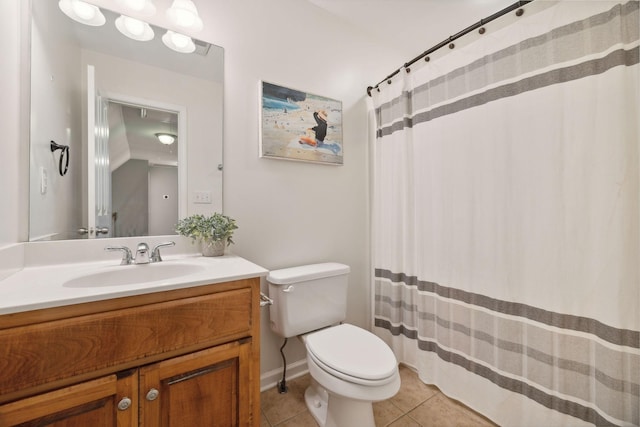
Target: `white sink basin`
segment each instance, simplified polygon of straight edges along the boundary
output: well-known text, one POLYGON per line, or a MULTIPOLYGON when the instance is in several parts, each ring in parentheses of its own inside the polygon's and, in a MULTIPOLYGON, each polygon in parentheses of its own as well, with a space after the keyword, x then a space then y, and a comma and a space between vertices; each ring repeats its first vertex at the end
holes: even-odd
MULTIPOLYGON (((269 271, 240 257, 230 254, 218 257, 206 257, 188 253, 168 256, 161 262, 144 265, 119 265, 117 259, 104 259, 67 263, 63 262, 39 265, 27 265, 0 279, 0 317, 6 314, 106 300, 211 285, 250 278, 265 277, 269 271)), ((104 257, 103 242, 97 242, 92 250, 99 256, 104 257)), ((61 252, 54 244, 48 251, 61 252)), ((28 255, 39 260, 38 253, 28 255)), ((34 244, 39 251, 40 245, 34 244)), ((91 242, 85 242, 91 248, 91 242)))
POLYGON ((141 283, 164 281, 186 276, 201 272, 206 269, 203 265, 184 263, 159 262, 157 263, 135 265, 113 266, 107 267, 95 272, 70 279, 64 282, 62 286, 73 288, 86 288, 131 285, 141 283))

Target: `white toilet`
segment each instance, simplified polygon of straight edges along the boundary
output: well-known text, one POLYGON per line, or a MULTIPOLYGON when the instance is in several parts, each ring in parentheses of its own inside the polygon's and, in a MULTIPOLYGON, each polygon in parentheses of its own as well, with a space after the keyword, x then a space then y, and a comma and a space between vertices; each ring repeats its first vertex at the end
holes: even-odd
POLYGON ((306 405, 321 427, 362 427, 375 426, 372 406, 372 402, 388 399, 395 395, 401 387, 397 361, 392 351, 380 338, 368 331, 350 324, 339 324, 346 318, 346 307, 349 266, 337 263, 322 263, 271 271, 268 276, 269 294, 273 302, 270 308, 270 321, 272 330, 285 338, 300 336, 306 347, 308 368, 313 381, 305 393, 306 405))

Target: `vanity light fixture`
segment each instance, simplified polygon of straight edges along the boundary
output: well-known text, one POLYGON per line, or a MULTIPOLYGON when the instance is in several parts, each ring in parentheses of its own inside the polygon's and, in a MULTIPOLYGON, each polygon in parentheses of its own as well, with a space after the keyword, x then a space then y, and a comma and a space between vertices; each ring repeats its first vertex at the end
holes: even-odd
POLYGON ((168 30, 162 37, 163 43, 169 48, 177 52, 184 53, 190 53, 194 52, 196 48, 194 43, 192 39, 185 35, 168 30))
POLYGON ((148 41, 154 39, 154 32, 149 24, 143 21, 123 15, 122 15, 115 20, 115 27, 124 35, 134 40, 141 41, 148 41))
POLYGON ((68 17, 80 23, 91 26, 101 26, 105 24, 106 20, 104 16, 98 7, 80 0, 59 0, 58 6, 68 17))
POLYGON ((171 7, 166 11, 166 15, 170 22, 176 26, 182 29, 194 31, 200 31, 203 27, 203 23, 192 0, 173 0, 171 7))
POLYGON ((152 1, 153 0, 118 0, 119 4, 124 7, 128 10, 136 14, 144 16, 153 16, 156 12, 156 8, 152 1))
POLYGON ((165 133, 155 133, 155 135, 162 144, 169 145, 173 144, 177 138, 176 135, 165 133))

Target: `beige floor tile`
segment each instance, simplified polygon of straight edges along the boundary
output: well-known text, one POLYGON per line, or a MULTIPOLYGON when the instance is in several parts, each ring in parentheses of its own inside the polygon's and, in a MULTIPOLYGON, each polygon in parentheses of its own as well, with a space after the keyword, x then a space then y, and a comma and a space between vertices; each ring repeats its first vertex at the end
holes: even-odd
POLYGON ((308 385, 310 380, 308 374, 295 379, 287 381, 288 392, 281 395, 275 387, 261 393, 261 408, 269 423, 274 426, 307 410, 304 398, 304 391, 308 385))
POLYGON ((400 418, 388 426, 391 427, 421 427, 421 425, 407 415, 404 415, 404 416, 400 418))
POLYGON ((433 386, 424 384, 411 369, 402 365, 400 366, 401 384, 400 391, 393 397, 389 400, 405 413, 413 409, 439 392, 437 388, 433 386))
POLYGON ((453 427, 462 427, 483 426, 487 427, 496 425, 488 420, 456 401, 448 398, 444 395, 439 393, 410 412, 409 416, 415 420, 421 425, 426 426, 453 427))
POLYGON ((497 425, 487 418, 469 408, 455 399, 447 398, 449 402, 452 406, 456 407, 459 412, 463 414, 458 425, 459 427, 466 426, 498 427, 497 425))
POLYGON ((377 427, 383 427, 388 426, 392 422, 401 417, 404 413, 398 407, 393 404, 388 400, 382 401, 373 403, 373 409, 375 422, 377 427))
POLYGON ((461 415, 455 406, 451 404, 445 396, 439 393, 408 413, 414 419, 420 424, 427 426, 452 427, 456 426, 457 422, 461 415))
POLYGON ((308 412, 303 412, 293 417, 274 427, 319 427, 312 415, 308 412))
POLYGON ((260 427, 272 427, 271 425, 264 414, 265 413, 261 411, 260 423, 260 427))

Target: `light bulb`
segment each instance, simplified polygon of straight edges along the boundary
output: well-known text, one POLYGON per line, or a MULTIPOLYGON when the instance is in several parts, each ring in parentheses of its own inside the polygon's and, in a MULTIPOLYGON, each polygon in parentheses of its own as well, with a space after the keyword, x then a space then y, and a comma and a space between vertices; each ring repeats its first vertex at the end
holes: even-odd
POLYGON ((152 1, 153 0, 118 0, 118 3, 129 11, 133 12, 137 16, 153 16, 156 12, 156 8, 152 1))
POLYGON ((141 41, 148 41, 154 38, 154 32, 150 25, 143 21, 123 15, 122 15, 115 20, 115 27, 124 35, 134 40, 141 41))
POLYGON ((133 10, 138 11, 142 10, 145 6, 146 0, 128 0, 127 3, 129 8, 133 10))
POLYGON ((189 11, 181 9, 177 9, 175 12, 176 20, 176 25, 187 28, 191 27, 195 22, 195 17, 193 13, 189 11))
POLYGON ((59 0, 58 5, 61 11, 70 18, 85 25, 94 26, 99 26, 104 25, 106 19, 98 7, 80 0, 59 0))
POLYGON ((169 145, 173 144, 176 138, 176 136, 171 134, 160 133, 156 133, 155 135, 162 144, 169 145))
POLYGON ((144 33, 145 25, 145 23, 139 20, 132 18, 128 17, 124 17, 124 24, 125 26, 133 35, 140 36, 144 33))
POLYGON ((189 0, 174 0, 170 8, 166 12, 167 17, 171 23, 179 27, 194 31, 198 31, 202 30, 203 26, 202 20, 199 16, 193 1, 189 0))
POLYGON ((195 51, 195 44, 191 38, 182 34, 178 33, 169 30, 162 36, 162 40, 165 45, 171 49, 177 52, 184 53, 191 53, 195 51))
POLYGON ((188 44, 190 40, 190 38, 182 34, 177 33, 173 33, 171 37, 172 40, 175 45, 180 48, 185 48, 188 44))
POLYGON ((73 0, 72 7, 77 16, 84 20, 88 21, 92 19, 96 16, 97 7, 93 5, 88 4, 82 1, 73 0))

